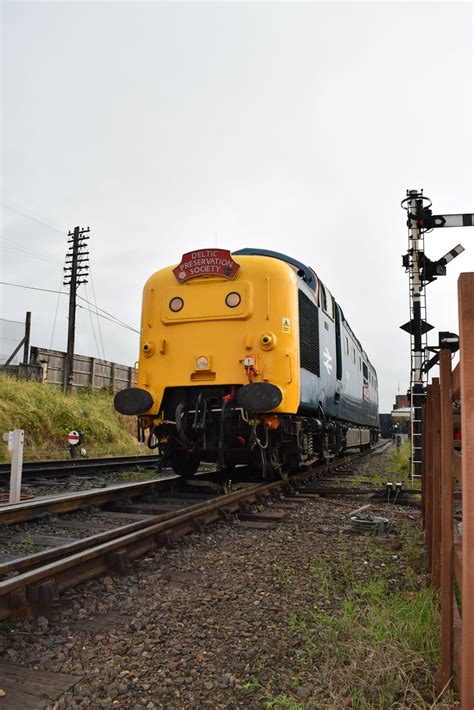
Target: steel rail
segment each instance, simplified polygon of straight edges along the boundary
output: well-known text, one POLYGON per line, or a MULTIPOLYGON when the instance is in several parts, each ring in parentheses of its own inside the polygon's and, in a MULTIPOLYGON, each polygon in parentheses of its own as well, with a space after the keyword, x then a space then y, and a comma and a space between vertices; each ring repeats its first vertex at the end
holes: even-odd
MULTIPOLYGON (((120 552, 125 554, 127 562, 167 542, 167 534, 181 535, 201 528, 202 524, 212 522, 222 517, 226 517, 239 509, 243 502, 252 502, 264 494, 288 484, 284 480, 271 483, 254 484, 238 491, 182 509, 167 519, 162 519, 147 521, 141 529, 130 530, 130 526, 124 526, 128 531, 124 534, 123 529, 117 538, 98 543, 98 536, 86 539, 84 543, 92 546, 56 560, 48 561, 40 567, 34 567, 0 583, 0 620, 13 616, 23 616, 42 604, 47 596, 48 601, 58 597, 59 593, 81 582, 98 576, 117 567, 122 568, 124 558, 116 555, 120 552), (47 580, 50 585, 41 587, 47 580)), ((65 549, 70 553, 70 544, 65 549)))
MULTIPOLYGON (((57 548, 6 563, 0 567, 1 573, 20 572, 16 576, 0 581, 0 620, 12 617, 25 616, 51 604, 58 599, 61 592, 82 582, 99 576, 112 570, 125 571, 131 560, 143 555, 158 546, 168 544, 173 537, 201 529, 203 524, 208 524, 222 517, 227 518, 244 504, 257 501, 270 494, 294 489, 302 482, 315 476, 365 456, 360 454, 315 468, 311 467, 287 480, 250 484, 243 489, 202 502, 112 530, 57 548)), ((302 494, 301 500, 308 499, 302 494)))
POLYGON ((51 562, 73 553, 79 552, 87 548, 136 531, 151 525, 171 518, 195 506, 202 505, 202 500, 198 503, 192 504, 183 508, 178 508, 156 515, 147 515, 141 520, 123 525, 91 535, 79 540, 73 540, 69 543, 8 561, 0 564, 0 579, 13 572, 25 571, 41 565, 47 562, 51 562))
MULTIPOLYGON (((29 521, 52 513, 61 514, 71 512, 87 506, 100 506, 119 497, 135 497, 149 493, 155 489, 169 485, 173 479, 177 482, 181 480, 175 473, 171 472, 158 478, 112 485, 104 488, 96 488, 85 491, 80 491, 51 496, 42 496, 35 499, 13 504, 0 504, 0 526, 29 521)), ((335 459, 328 464, 321 466, 311 466, 309 470, 314 472, 316 470, 320 473, 342 465, 349 459, 353 461, 375 452, 385 445, 379 445, 371 451, 348 455, 339 459, 335 459)), ((212 474, 212 471, 204 471, 196 477, 212 474)), ((293 476, 291 480, 297 480, 297 476, 293 476)))
MULTIPOLYGON (((80 473, 95 473, 99 470, 103 471, 108 470, 116 470, 131 467, 147 468, 156 466, 160 461, 162 457, 158 455, 133 455, 135 456, 112 457, 103 457, 83 459, 66 459, 43 461, 31 461, 23 463, 23 479, 43 476, 47 477, 54 476, 74 475, 80 473)), ((0 463, 0 480, 8 480, 10 473, 10 463, 0 463)))
MULTIPOLYGON (((124 572, 132 560, 160 545, 167 544, 171 535, 181 535, 196 529, 200 530, 203 524, 212 522, 223 516, 227 517, 233 512, 237 512, 243 503, 254 501, 273 492, 295 487, 301 482, 318 474, 347 464, 347 458, 316 468, 312 467, 288 480, 250 484, 244 489, 184 508, 124 526, 57 548, 6 563, 0 567, 1 574, 16 572, 17 576, 0 582, 0 620, 15 616, 25 616, 57 600, 61 592, 80 583, 116 569, 124 572)), ((164 482, 165 478, 138 485, 141 494, 146 484, 164 482)), ((133 484, 114 487, 123 490, 137 487, 133 484)), ((351 461, 365 457, 366 453, 351 457, 351 461)), ((88 491, 93 494, 110 493, 112 491, 88 491)), ((115 489, 113 497, 118 495, 115 489)))
POLYGON ((143 481, 138 481, 82 491, 72 492, 66 494, 40 497, 36 499, 13 504, 0 505, 0 525, 23 522, 54 513, 67 513, 88 506, 99 506, 122 497, 134 497, 147 494, 155 489, 169 485, 171 480, 180 481, 179 477, 174 474, 143 481))

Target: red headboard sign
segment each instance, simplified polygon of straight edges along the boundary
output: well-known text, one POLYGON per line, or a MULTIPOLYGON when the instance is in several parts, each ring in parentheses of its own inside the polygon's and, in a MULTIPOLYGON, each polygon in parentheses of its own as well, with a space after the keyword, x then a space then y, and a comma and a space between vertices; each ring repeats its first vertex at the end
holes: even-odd
POLYGON ((240 267, 233 259, 229 250, 217 249, 202 249, 184 254, 179 265, 172 270, 177 280, 181 283, 193 278, 208 276, 219 276, 231 279, 235 278, 237 272, 240 267))

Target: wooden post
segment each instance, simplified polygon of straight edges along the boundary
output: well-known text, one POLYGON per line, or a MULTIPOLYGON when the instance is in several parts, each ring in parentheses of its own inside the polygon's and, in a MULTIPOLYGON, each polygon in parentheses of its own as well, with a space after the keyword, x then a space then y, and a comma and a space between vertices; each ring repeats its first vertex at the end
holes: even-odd
POLYGON ((95 373, 96 365, 96 360, 93 356, 90 359, 91 364, 90 375, 90 384, 91 388, 94 388, 95 373))
POLYGON ((425 478, 424 482, 425 486, 425 545, 427 549, 428 563, 431 571, 431 564, 432 554, 431 555, 432 534, 432 448, 431 444, 432 440, 432 385, 427 385, 426 410, 426 445, 427 455, 424 469, 425 473, 425 478))
POLYGON ((432 531, 432 561, 431 566, 432 582, 432 586, 438 588, 440 585, 440 574, 441 520, 441 480, 440 457, 441 448, 440 435, 440 395, 439 378, 432 378, 432 439, 431 443, 432 459, 432 531))
POLYGON ((65 362, 64 391, 71 391, 73 382, 75 335, 76 307, 78 267, 78 262, 80 242, 80 229, 78 225, 74 230, 72 237, 71 265, 66 267, 71 270, 70 277, 69 304, 68 327, 67 350, 65 362))
POLYGON ((23 463, 24 430, 16 429, 3 434, 3 439, 8 445, 8 449, 11 453, 11 467, 10 480, 9 503, 19 503, 21 499, 22 467, 23 463))
POLYGON ((30 336, 31 332, 31 312, 26 312, 24 344, 23 361, 24 366, 29 364, 30 336))
POLYGON ((451 366, 451 352, 447 350, 440 350, 440 394, 441 416, 441 557, 440 561, 441 573, 440 583, 441 589, 440 595, 441 615, 441 664, 437 677, 437 688, 440 693, 446 686, 453 674, 453 522, 453 474, 452 470, 453 444, 453 418, 452 395, 451 366))
POLYGON ((111 363, 111 383, 112 391, 115 391, 115 363, 111 363))
POLYGON ((461 408, 462 453, 462 630, 461 667, 461 707, 465 710, 474 709, 474 531, 474 273, 465 273, 460 276, 458 283, 460 354, 461 408))

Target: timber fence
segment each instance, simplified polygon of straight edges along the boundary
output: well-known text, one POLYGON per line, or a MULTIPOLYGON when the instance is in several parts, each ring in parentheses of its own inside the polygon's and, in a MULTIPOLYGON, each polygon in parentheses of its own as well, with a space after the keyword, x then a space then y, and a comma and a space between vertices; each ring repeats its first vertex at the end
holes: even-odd
MULTIPOLYGON (((73 388, 78 389, 84 387, 88 387, 96 389, 109 388, 116 391, 135 385, 137 380, 137 368, 82 355, 75 354, 73 368, 73 388)), ((11 365, 7 367, 0 366, 0 371, 20 379, 36 380, 49 385, 62 388, 64 384, 66 352, 31 346, 28 364, 11 365)))
POLYGON ((474 272, 460 275, 458 286, 460 357, 458 365, 452 370, 450 350, 440 351, 440 377, 433 379, 427 390, 427 396, 423 414, 423 438, 422 499, 425 539, 433 587, 440 589, 441 625, 441 665, 436 679, 440 692, 454 679, 460 691, 462 710, 474 710, 474 272))

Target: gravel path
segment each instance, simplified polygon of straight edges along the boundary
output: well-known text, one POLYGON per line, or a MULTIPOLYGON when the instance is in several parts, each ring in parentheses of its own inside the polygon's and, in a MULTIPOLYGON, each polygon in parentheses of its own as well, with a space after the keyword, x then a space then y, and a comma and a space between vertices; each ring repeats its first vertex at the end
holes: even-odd
MULTIPOLYGON (((296 504, 289 517, 272 529, 257 530, 219 523, 180 540, 172 550, 161 549, 133 563, 133 573, 125 577, 108 577, 85 584, 65 596, 54 617, 8 622, 0 627, 0 658, 40 669, 80 674, 83 679, 53 705, 39 703, 37 708, 119 708, 141 710, 192 708, 284 708, 312 710, 339 708, 429 708, 434 700, 430 661, 421 652, 407 658, 407 667, 396 667, 393 694, 382 697, 377 688, 392 677, 383 659, 375 676, 373 647, 354 646, 346 653, 350 639, 340 634, 337 643, 331 637, 331 622, 347 607, 346 588, 348 579, 363 586, 379 574, 393 588, 408 596, 426 584, 419 556, 419 511, 404 508, 401 516, 387 505, 391 531, 382 538, 355 534, 348 528, 348 509, 315 499, 296 504), (310 627, 305 615, 310 611, 322 624, 310 627)), ((386 468, 388 454, 383 454, 364 466, 386 468)), ((0 708, 8 707, 6 698, 0 698, 0 708)), ((449 704, 433 706, 455 708, 452 698, 449 704)))

